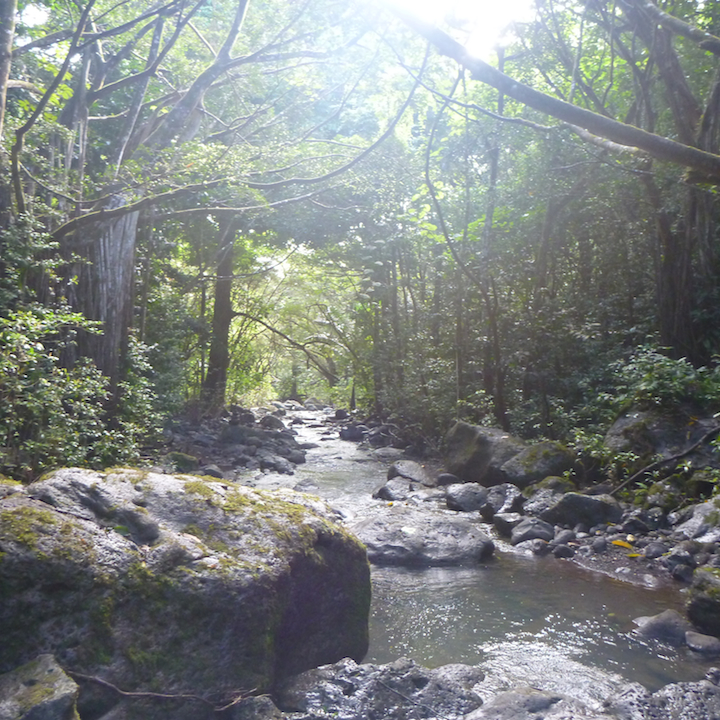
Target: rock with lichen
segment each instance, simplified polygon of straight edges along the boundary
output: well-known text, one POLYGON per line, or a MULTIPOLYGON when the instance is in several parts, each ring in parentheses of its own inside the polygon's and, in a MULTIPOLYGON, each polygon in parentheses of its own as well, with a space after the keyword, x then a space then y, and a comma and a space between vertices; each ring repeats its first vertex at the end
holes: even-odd
POLYGON ((76 720, 77 716, 76 702, 78 695, 78 685, 63 671, 51 654, 44 654, 17 668, 0 676, 0 720, 76 720))
POLYGON ((102 472, 64 468, 0 501, 0 672, 9 670, 43 653, 53 652, 61 665, 101 678, 126 691, 144 690, 201 695, 218 703, 253 688, 266 689, 278 679, 347 656, 360 659, 368 649, 369 571, 364 547, 337 523, 335 514, 318 498, 290 491, 260 491, 206 478, 121 469, 102 472))

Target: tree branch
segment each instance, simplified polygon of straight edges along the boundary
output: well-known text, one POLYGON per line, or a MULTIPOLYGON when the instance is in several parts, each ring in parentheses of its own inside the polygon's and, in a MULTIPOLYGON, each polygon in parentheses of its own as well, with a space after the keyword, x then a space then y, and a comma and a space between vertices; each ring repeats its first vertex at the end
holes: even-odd
POLYGON ((423 21, 397 6, 389 4, 393 10, 406 24, 433 44, 440 53, 454 60, 470 71, 474 79, 494 87, 510 97, 532 108, 619 144, 643 150, 656 159, 672 163, 697 171, 703 181, 712 184, 720 184, 720 156, 707 152, 595 113, 550 96, 521 83, 481 60, 470 55, 463 46, 437 27, 423 21))

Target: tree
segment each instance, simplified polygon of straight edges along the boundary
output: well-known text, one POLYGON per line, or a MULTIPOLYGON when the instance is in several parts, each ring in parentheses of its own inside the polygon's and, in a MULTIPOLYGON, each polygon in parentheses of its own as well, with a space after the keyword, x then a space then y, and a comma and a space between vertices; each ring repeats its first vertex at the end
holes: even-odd
MULTIPOLYGON (((719 125, 720 119, 720 76, 715 64, 704 60, 720 56, 720 38, 701 28, 664 12, 648 0, 628 0, 612 6, 598 0, 584 3, 544 3, 539 6, 539 19, 527 36, 527 51, 533 53, 533 41, 540 47, 533 60, 546 86, 536 89, 469 55, 461 44, 444 32, 403 11, 395 10, 405 22, 435 45, 440 52, 461 64, 473 77, 526 106, 559 119, 581 138, 621 158, 640 178, 656 221, 656 284, 661 340, 677 356, 687 356, 697 363, 707 362, 717 347, 716 314, 720 267, 716 233, 717 203, 709 187, 720 183, 719 125), (676 192, 666 171, 654 166, 653 161, 672 163, 686 169, 685 183, 689 184, 682 214, 668 211, 676 192), (562 73, 551 76, 546 68, 549 55, 562 73), (617 112, 624 113, 626 122, 616 119, 617 112), (654 88, 661 85, 663 95, 654 88)), ((712 22, 705 4, 686 3, 685 10, 701 22, 712 22)))

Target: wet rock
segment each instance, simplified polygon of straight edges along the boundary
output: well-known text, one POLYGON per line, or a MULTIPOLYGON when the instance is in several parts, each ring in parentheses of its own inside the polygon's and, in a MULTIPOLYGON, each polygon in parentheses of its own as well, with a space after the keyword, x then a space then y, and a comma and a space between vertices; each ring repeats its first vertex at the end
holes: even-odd
POLYGON ((206 478, 155 474, 140 470, 121 469, 103 473, 65 468, 27 487, 28 497, 16 495, 0 500, 0 670, 7 670, 43 652, 53 651, 59 662, 87 675, 98 674, 119 687, 135 690, 160 688, 169 693, 196 692, 199 686, 208 694, 223 695, 242 687, 267 687, 277 678, 347 654, 361 658, 367 649, 367 618, 370 596, 369 570, 364 548, 335 522, 336 515, 317 498, 288 491, 262 492, 206 478))
POLYGON ((446 499, 447 507, 452 510, 467 512, 478 511, 487 502, 488 494, 488 490, 484 487, 476 483, 461 483, 459 484, 449 485, 446 489, 446 499))
POLYGON ((418 720, 435 718, 459 719, 481 706, 482 700, 471 688, 484 678, 479 669, 468 667, 463 671, 456 665, 429 670, 406 658, 401 658, 387 665, 357 664, 349 660, 311 670, 287 681, 277 691, 276 700, 279 707, 287 712, 303 713, 292 717, 296 720, 314 720, 319 717, 360 718, 364 720, 418 720))
POLYGON ((720 657, 720 640, 716 637, 699 633, 694 631, 688 631, 685 636, 685 640, 687 645, 690 649, 706 658, 716 658, 720 657))
POLYGON ((501 430, 473 425, 460 421, 449 430, 445 438, 446 458, 446 466, 449 472, 456 475, 464 482, 477 482, 488 486, 507 482, 501 469, 502 465, 527 446, 524 442, 501 430))
POLYGON ((372 494, 373 498, 389 501, 405 501, 412 493, 416 491, 418 486, 405 477, 397 476, 386 482, 375 490, 372 494))
POLYGON ((562 696, 528 687, 525 687, 499 693, 478 709, 466 716, 464 720, 535 720, 539 718, 545 718, 554 705, 562 701, 562 696))
POLYGON ((687 609, 688 616, 692 623, 702 632, 716 636, 720 636, 720 568, 704 566, 695 571, 691 588, 687 609))
POLYGON ((518 524, 513 530, 511 536, 511 544, 516 545, 525 541, 539 539, 549 543, 554 537, 554 528, 549 523, 537 518, 527 517, 518 524))
POLYGON ((606 552, 608 548, 608 544, 606 538, 602 537, 596 537, 591 541, 590 546, 594 552, 600 554, 606 552))
POLYGON ((638 626, 635 632, 645 638, 656 640, 675 647, 684 646, 686 641, 685 637, 687 632, 693 629, 690 623, 675 610, 668 609, 657 615, 635 619, 634 623, 638 626))
POLYGON ((553 547, 552 552, 553 556, 560 559, 568 559, 573 557, 576 552, 575 548, 564 544, 560 544, 553 547))
POLYGON ((513 529, 523 521, 525 517, 517 513, 496 513, 493 518, 493 524, 501 536, 506 537, 511 537, 513 529))
POLYGON ((501 470, 504 474, 505 480, 523 489, 550 476, 558 476, 569 470, 574 466, 575 460, 574 455, 564 446, 559 443, 551 441, 545 441, 525 448, 501 466, 501 470))
POLYGON ((720 537, 720 499, 716 498, 697 505, 692 506, 688 513, 687 519, 677 524, 675 528, 676 532, 682 533, 685 537, 696 539, 700 542, 716 542, 720 537))
POLYGON ((527 540, 519 542, 515 546, 516 549, 530 552, 535 555, 542 556, 549 554, 552 549, 548 541, 538 538, 536 539, 527 540))
POLYGON ((647 558, 651 560, 659 558, 666 553, 669 552, 669 546, 664 543, 657 541, 652 541, 645 546, 642 554, 647 558))
MULTIPOLYGON (((713 681, 705 679, 698 682, 674 683, 665 686, 651 695, 647 703, 645 718, 656 720, 713 720, 720 717, 720 688, 713 681)), ((707 674, 713 678, 712 670, 707 674)))
POLYGON ((363 441, 368 430, 367 426, 359 424, 357 425, 351 424, 340 429, 339 433, 340 439, 348 441, 357 442, 363 441))
POLYGON ((608 495, 591 496, 578 493, 566 493, 551 507, 541 513, 539 517, 549 523, 572 527, 579 522, 591 527, 600 524, 619 521, 622 516, 622 510, 619 504, 615 499, 608 495))
POLYGON ((436 480, 437 486, 446 486, 460 483, 460 479, 454 474, 445 472, 446 473, 441 473, 437 476, 436 480))
POLYGON ((490 558, 494 551, 494 544, 481 530, 479 524, 453 514, 437 514, 411 507, 394 506, 352 526, 353 531, 367 547, 368 557, 372 563, 379 565, 414 566, 448 566, 473 564, 490 558))
POLYGON ((79 689, 76 683, 66 675, 51 654, 43 654, 26 664, 0 676, 0 720, 73 720, 77 718, 76 703, 79 689))
POLYGON ((489 522, 496 513, 509 513, 520 512, 525 502, 525 499, 518 487, 509 483, 502 483, 502 484, 488 488, 487 499, 486 503, 479 509, 483 519, 489 522))
POLYGON ((399 460, 392 463, 388 471, 388 480, 399 476, 428 487, 432 487, 437 484, 425 467, 415 461, 407 460, 399 460))

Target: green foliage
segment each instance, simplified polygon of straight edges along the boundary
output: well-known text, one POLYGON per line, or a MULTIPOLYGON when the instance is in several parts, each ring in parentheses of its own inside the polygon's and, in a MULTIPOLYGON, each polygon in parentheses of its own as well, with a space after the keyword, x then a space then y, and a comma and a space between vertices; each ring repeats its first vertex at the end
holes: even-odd
POLYGON ((0 320, 0 418, 1 468, 3 472, 18 479, 28 480, 47 470, 63 465, 101 467, 114 463, 136 460, 138 456, 138 441, 147 434, 156 418, 151 409, 151 395, 147 381, 139 376, 144 367, 138 361, 123 385, 123 399, 115 413, 108 415, 108 380, 89 361, 81 359, 69 368, 62 365, 63 355, 71 350, 77 331, 98 332, 97 324, 65 309, 53 310, 38 305, 10 313, 0 320))
POLYGON ((612 397, 613 403, 620 409, 629 405, 671 407, 680 403, 689 403, 700 408, 713 408, 720 400, 720 366, 696 368, 684 358, 676 359, 669 357, 656 348, 645 346, 638 349, 627 362, 616 362, 613 368, 617 378, 617 388, 612 397))

